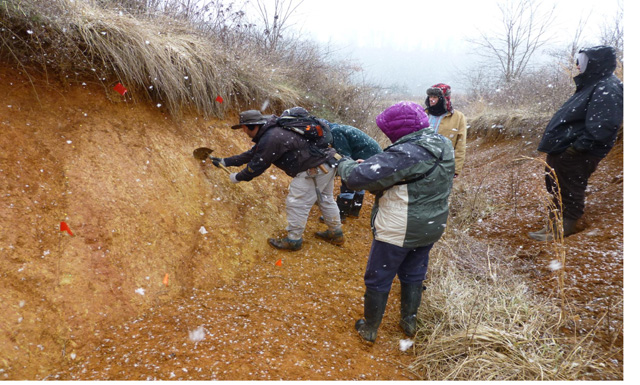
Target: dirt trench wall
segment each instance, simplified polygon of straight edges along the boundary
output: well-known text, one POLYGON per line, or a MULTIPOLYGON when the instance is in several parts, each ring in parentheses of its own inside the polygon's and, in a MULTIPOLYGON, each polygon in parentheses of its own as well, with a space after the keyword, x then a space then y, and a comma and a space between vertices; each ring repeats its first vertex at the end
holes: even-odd
POLYGON ((237 271, 250 268, 254 257, 268 246, 264 239, 285 226, 283 205, 288 179, 280 170, 272 169, 252 183, 232 185, 223 171, 197 161, 191 155, 194 148, 202 146, 212 147, 217 155, 228 156, 248 149, 252 142, 241 133, 227 129, 231 122, 207 121, 192 115, 178 122, 170 120, 161 107, 109 101, 102 85, 64 85, 48 83, 41 79, 31 79, 17 69, 0 69, 0 94, 5 96, 0 107, 0 310, 0 378, 9 371, 16 374, 73 359, 75 348, 96 339, 97 325, 117 325, 122 320, 192 289, 214 287, 232 279, 237 271), (59 230, 63 220, 74 235, 59 230))

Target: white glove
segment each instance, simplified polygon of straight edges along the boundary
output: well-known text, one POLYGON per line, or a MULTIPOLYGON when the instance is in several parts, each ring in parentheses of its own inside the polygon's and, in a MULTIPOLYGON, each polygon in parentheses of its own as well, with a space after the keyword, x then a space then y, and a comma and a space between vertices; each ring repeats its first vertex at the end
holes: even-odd
POLYGON ((237 173, 231 173, 229 176, 231 183, 235 184, 240 182, 240 181, 236 179, 236 177, 237 173))

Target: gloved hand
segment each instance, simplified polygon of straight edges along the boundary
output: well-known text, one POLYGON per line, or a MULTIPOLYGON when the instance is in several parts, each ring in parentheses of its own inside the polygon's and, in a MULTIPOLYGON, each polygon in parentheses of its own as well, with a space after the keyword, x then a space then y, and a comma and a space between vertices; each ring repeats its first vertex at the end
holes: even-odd
POLYGON ((220 168, 221 164, 223 166, 227 166, 224 164, 224 160, 221 158, 211 156, 210 158, 214 166, 220 168))
POLYGON ((236 177, 237 173, 232 173, 229 175, 231 183, 235 184, 240 182, 240 181, 236 179, 236 177))
POLYGON ((580 153, 577 149, 572 146, 570 146, 564 151, 568 154, 574 156, 579 154, 580 153))

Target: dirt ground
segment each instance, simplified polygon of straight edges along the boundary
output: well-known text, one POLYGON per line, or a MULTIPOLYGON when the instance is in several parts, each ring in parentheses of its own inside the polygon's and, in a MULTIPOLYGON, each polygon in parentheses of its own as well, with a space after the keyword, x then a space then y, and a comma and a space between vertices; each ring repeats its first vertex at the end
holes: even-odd
POLYGON ((520 273, 529 278, 536 293, 556 299, 558 304, 564 308, 574 323, 567 333, 587 337, 594 333, 597 340, 606 348, 621 349, 612 363, 622 365, 623 327, 624 240, 623 223, 623 145, 620 141, 601 163, 590 179, 586 197, 585 215, 578 221, 579 232, 564 239, 565 265, 564 282, 560 282, 552 267, 553 261, 562 261, 561 254, 551 243, 540 242, 529 239, 526 233, 539 230, 544 225, 546 192, 543 179, 544 172, 543 157, 535 150, 539 140, 526 138, 522 140, 508 140, 497 143, 478 140, 471 142, 469 147, 468 168, 479 172, 467 174, 465 181, 488 196, 494 204, 490 214, 472 226, 469 234, 512 249, 514 264, 520 273))
MULTIPOLYGON (((206 145, 225 157, 250 147, 249 140, 227 129, 231 121, 204 120, 191 115, 173 122, 160 107, 132 104, 98 84, 70 84, 55 86, 11 68, 0 68, 0 93, 7 95, 0 107, 0 275, 0 310, 5 316, 0 322, 0 378, 7 380, 210 380, 417 380, 407 368, 413 358, 413 350, 400 351, 400 341, 405 338, 399 327, 399 285, 395 282, 375 346, 363 344, 352 327, 362 313, 363 276, 371 238, 368 219, 373 196, 367 194, 361 219, 348 219, 344 226, 348 242, 340 248, 313 238, 313 233, 326 227, 318 221, 319 211, 313 207, 301 252, 285 252, 269 248, 265 239, 280 234, 285 225, 284 199, 289 178, 275 168, 251 183, 230 184, 225 173, 191 158, 192 149, 206 145), (60 231, 61 221, 68 223, 73 235, 60 231)), ((585 217, 579 224, 583 231, 566 239, 566 279, 562 293, 548 266, 556 258, 548 244, 530 241, 525 234, 542 225, 542 167, 537 162, 513 163, 514 157, 535 155, 536 140, 488 142, 480 139, 470 140, 465 171, 455 186, 489 198, 487 214, 469 229, 469 234, 513 249, 513 261, 539 294, 558 298, 564 292, 579 335, 594 330, 604 346, 622 347, 623 235, 623 166, 621 145, 605 159, 591 180, 585 217)), ((619 366, 623 363, 622 352, 617 357, 619 366)))

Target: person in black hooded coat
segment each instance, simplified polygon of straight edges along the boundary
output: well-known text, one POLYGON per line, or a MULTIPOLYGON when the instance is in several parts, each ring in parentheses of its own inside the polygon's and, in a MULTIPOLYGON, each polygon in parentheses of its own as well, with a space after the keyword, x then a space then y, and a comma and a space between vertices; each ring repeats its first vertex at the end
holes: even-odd
POLYGON ((546 128, 537 150, 547 154, 546 163, 556 172, 557 184, 548 167, 545 174, 545 183, 548 192, 554 196, 555 207, 550 214, 550 220, 540 231, 528 233, 532 239, 547 241, 558 237, 562 234, 566 237, 576 232, 576 222, 584 213, 585 195, 588 179, 595 170, 598 164, 608 153, 615 143, 618 130, 623 122, 623 84, 613 73, 616 68, 617 61, 614 48, 607 46, 598 46, 584 49, 579 52, 576 63, 580 72, 574 79, 576 91, 552 117, 546 128), (562 208, 557 198, 558 186, 562 200, 562 208), (562 218, 562 233, 557 223, 557 218, 562 218))

